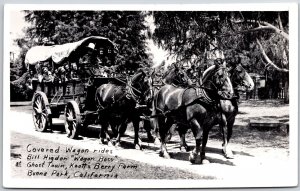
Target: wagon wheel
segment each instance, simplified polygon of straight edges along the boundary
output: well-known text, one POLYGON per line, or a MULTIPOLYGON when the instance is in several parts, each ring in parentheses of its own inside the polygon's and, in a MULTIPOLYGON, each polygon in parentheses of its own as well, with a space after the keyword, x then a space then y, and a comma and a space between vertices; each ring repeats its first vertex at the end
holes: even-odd
POLYGON ((46 131, 48 127, 50 127, 52 120, 50 116, 51 113, 48 100, 46 94, 43 92, 37 91, 39 92, 36 92, 33 98, 32 102, 33 114, 32 112, 34 125, 36 130, 40 132, 44 132, 46 131))
POLYGON ((65 110, 65 129, 68 137, 74 139, 78 137, 79 132, 81 125, 81 120, 80 111, 78 105, 75 101, 71 101, 67 103, 65 110))

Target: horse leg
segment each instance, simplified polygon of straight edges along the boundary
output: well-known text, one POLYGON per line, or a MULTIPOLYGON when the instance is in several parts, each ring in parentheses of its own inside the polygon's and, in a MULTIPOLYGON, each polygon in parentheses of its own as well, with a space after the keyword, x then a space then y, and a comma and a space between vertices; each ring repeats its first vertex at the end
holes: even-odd
POLYGON ((206 159, 205 155, 205 151, 208 138, 209 130, 207 129, 206 128, 203 132, 202 142, 202 146, 200 156, 201 164, 208 164, 209 162, 210 161, 206 159))
POLYGON ((159 132, 161 140, 161 150, 160 154, 165 158, 169 159, 171 158, 167 150, 166 144, 167 140, 167 134, 169 130, 173 123, 173 121, 169 119, 168 119, 164 122, 165 119, 164 118, 160 118, 159 121, 159 132))
POLYGON ((135 117, 132 121, 134 129, 134 141, 135 149, 140 150, 142 150, 141 143, 142 142, 140 138, 139 137, 139 117, 135 117))
POLYGON ((196 146, 194 150, 190 152, 190 154, 189 159, 191 163, 195 163, 196 159, 197 156, 200 150, 200 148, 202 137, 202 130, 200 125, 198 121, 194 118, 195 119, 192 119, 190 123, 191 123, 191 128, 195 138, 196 144, 196 146))
POLYGON ((116 137, 118 136, 118 128, 117 130, 118 124, 117 123, 111 122, 110 124, 112 132, 113 132, 113 136, 116 137))
MULTIPOLYGON (((161 117, 157 117, 153 118, 150 118, 150 124, 153 130, 154 140, 154 144, 157 145, 161 144, 161 142, 159 136, 159 118, 161 117)), ((156 111, 155 108, 153 108, 152 113, 151 115, 154 116, 156 115, 156 111)))
POLYGON ((127 128, 127 120, 124 121, 124 122, 119 125, 118 126, 118 131, 117 129, 118 134, 117 135, 116 142, 115 146, 118 147, 120 147, 120 145, 122 134, 123 136, 127 128))
POLYGON ((168 142, 171 140, 173 134, 175 134, 175 130, 178 128, 177 124, 172 124, 174 125, 171 125, 170 129, 167 134, 167 138, 166 138, 168 142))
POLYGON ((187 131, 187 130, 181 127, 180 128, 179 126, 178 131, 180 138, 180 150, 183 152, 188 152, 190 150, 189 147, 186 142, 185 135, 187 131))
POLYGON ((222 144, 224 156, 228 159, 233 159, 234 157, 234 156, 230 148, 228 148, 228 144, 230 139, 232 135, 232 129, 235 119, 235 115, 232 115, 225 118, 226 117, 222 115, 222 121, 226 121, 222 129, 223 137, 223 144, 222 144))
POLYGON ((154 141, 154 137, 151 132, 151 126, 150 121, 146 120, 144 120, 144 129, 146 130, 147 136, 149 141, 154 141))
POLYGON ((111 145, 110 141, 110 137, 107 132, 108 128, 108 125, 110 125, 106 122, 102 123, 101 126, 100 134, 99 136, 102 144, 106 144, 111 145))

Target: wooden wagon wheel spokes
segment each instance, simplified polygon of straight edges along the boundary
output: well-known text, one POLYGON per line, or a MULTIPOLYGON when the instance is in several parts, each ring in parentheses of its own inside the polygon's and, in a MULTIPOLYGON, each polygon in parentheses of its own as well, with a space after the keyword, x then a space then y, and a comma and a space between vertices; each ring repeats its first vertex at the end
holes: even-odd
POLYGON ((37 126, 36 127, 41 130, 46 126, 46 119, 47 115, 46 113, 46 109, 43 109, 43 107, 45 107, 42 102, 42 99, 40 95, 38 95, 35 103, 33 104, 37 106, 38 107, 34 107, 34 113, 35 111, 34 115, 35 119, 36 122, 35 122, 37 126))
POLYGON ((78 137, 79 131, 79 130, 81 126, 81 118, 79 109, 78 105, 75 101, 71 101, 67 103, 65 110, 65 129, 68 137, 73 139, 78 137))
POLYGON ((73 117, 75 117, 74 112, 70 107, 66 113, 66 121, 68 124, 69 133, 68 131, 68 138, 72 133, 73 129, 77 128, 76 127, 76 118, 73 117))
POLYGON ((49 104, 48 100, 44 92, 36 92, 34 96, 32 101, 33 113, 33 119, 34 125, 36 130, 42 132, 46 131, 49 125, 48 126, 48 121, 50 121, 49 113, 47 109, 47 107, 49 104))

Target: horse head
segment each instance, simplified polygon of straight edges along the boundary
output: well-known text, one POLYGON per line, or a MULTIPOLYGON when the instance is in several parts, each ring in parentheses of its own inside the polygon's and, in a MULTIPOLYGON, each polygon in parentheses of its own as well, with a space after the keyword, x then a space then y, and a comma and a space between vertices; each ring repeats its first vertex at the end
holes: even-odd
POLYGON ((222 99, 232 99, 234 94, 233 89, 233 87, 228 74, 227 70, 224 66, 216 64, 214 64, 205 71, 203 75, 203 80, 202 87, 203 87, 208 90, 211 90, 212 94, 216 94, 222 99))
POLYGON ((130 81, 129 88, 132 90, 130 91, 133 97, 141 104, 147 104, 152 101, 154 95, 153 88, 153 78, 154 72, 143 69, 138 69, 138 70, 132 77, 130 81))
POLYGON ((174 65, 174 67, 164 75, 163 80, 164 83, 168 84, 172 84, 178 86, 186 87, 192 85, 191 79, 188 76, 184 70, 180 68, 176 65, 174 65))
POLYGON ((254 84, 253 80, 247 72, 240 63, 237 64, 229 66, 229 72, 231 76, 231 78, 230 76, 232 82, 233 88, 238 90, 245 91, 249 91, 253 90, 254 86, 254 84))

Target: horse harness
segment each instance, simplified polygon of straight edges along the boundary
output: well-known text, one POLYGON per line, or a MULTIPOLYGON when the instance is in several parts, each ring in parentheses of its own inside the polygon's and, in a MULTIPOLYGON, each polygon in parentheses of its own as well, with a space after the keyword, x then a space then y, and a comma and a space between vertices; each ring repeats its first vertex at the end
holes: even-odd
MULTIPOLYGON (((198 102, 203 103, 208 106, 212 107, 216 107, 218 108, 220 107, 218 102, 215 101, 210 98, 205 91, 205 89, 201 87, 195 87, 193 88, 196 92, 196 96, 198 97, 189 103, 185 104, 181 103, 183 102, 183 96, 186 91, 191 88, 185 88, 184 91, 180 92, 180 95, 177 97, 181 98, 178 100, 178 105, 176 109, 171 110, 163 111, 156 106, 156 108, 161 112, 163 113, 151 116, 150 117, 150 118, 154 118, 161 115, 165 116, 182 108, 190 106, 198 102)), ((157 102, 156 103, 157 105, 157 102)))

